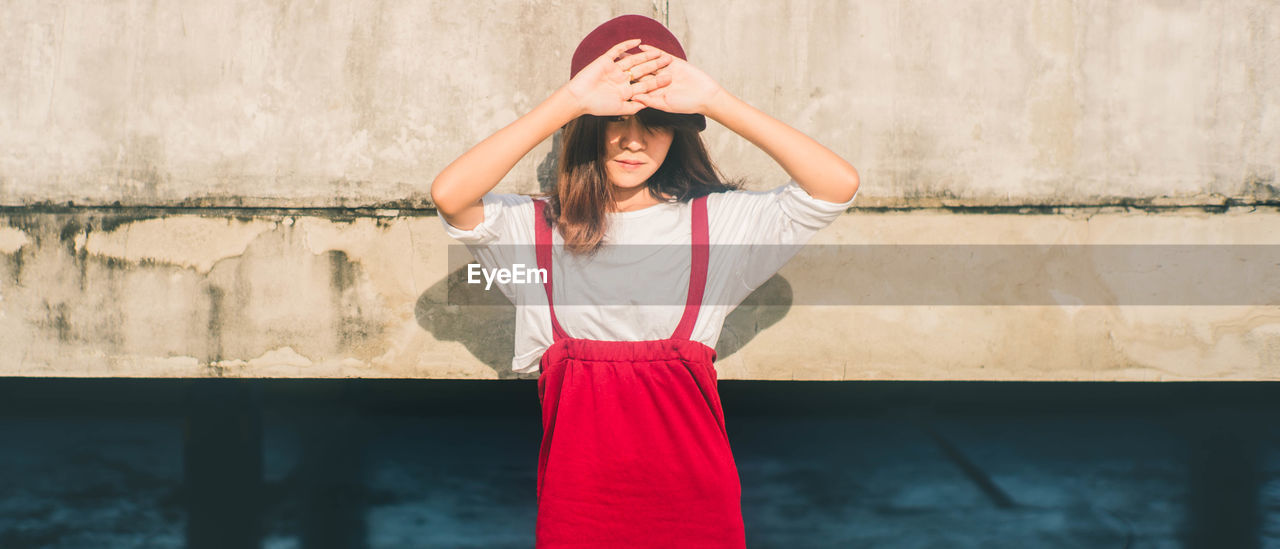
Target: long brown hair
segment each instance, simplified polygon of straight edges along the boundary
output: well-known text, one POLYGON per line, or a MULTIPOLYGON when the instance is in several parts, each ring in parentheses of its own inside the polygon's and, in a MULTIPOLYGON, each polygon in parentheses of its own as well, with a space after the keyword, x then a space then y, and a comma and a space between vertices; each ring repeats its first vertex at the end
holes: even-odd
MULTIPOLYGON (((613 205, 610 188, 605 169, 604 128, 610 118, 585 115, 572 120, 563 128, 563 143, 556 171, 556 185, 547 195, 549 199, 544 212, 545 221, 558 229, 569 251, 580 254, 591 254, 602 245, 607 228, 607 216, 613 205)), ((739 188, 739 182, 724 180, 711 161, 698 131, 688 126, 685 115, 673 115, 650 109, 642 109, 637 115, 644 129, 670 128, 674 135, 665 160, 645 184, 651 196, 660 201, 686 202, 698 197, 739 188)))

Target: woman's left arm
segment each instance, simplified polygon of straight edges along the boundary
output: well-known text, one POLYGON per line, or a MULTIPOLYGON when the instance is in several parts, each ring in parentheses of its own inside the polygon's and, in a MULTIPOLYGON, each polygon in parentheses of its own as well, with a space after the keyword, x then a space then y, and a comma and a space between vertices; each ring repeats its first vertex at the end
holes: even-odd
POLYGON ((769 155, 812 197, 834 203, 843 203, 852 199, 859 186, 859 175, 851 164, 827 148, 798 130, 774 118, 721 89, 708 106, 704 114, 753 143, 769 155))
MULTIPOLYGON (((698 113, 705 115, 745 138, 768 154, 812 197, 831 202, 844 203, 852 199, 859 186, 859 175, 851 164, 827 148, 803 133, 757 109, 731 94, 703 72, 677 57, 665 68, 657 72, 672 74, 672 84, 651 93, 635 95, 632 99, 648 106, 669 112, 698 113)), ((657 49, 642 44, 640 49, 657 49)))

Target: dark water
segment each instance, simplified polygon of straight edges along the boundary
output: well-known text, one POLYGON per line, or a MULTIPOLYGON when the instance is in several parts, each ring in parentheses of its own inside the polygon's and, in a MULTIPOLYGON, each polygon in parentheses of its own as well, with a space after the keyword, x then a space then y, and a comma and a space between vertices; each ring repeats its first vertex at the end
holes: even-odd
MULTIPOLYGON (((1045 384, 720 382, 728 426, 743 485, 744 515, 750 547, 1062 547, 1168 548, 1222 546, 1280 548, 1280 395, 1275 384, 1045 384), (1206 530, 1222 543, 1204 542, 1206 530)), ((536 389, 529 381, 257 381, 244 385, 260 406, 262 548, 532 547, 539 426, 536 389)), ((191 381, 2 379, 0 388, 0 548, 185 547, 191 493, 183 467, 188 441, 191 381)))

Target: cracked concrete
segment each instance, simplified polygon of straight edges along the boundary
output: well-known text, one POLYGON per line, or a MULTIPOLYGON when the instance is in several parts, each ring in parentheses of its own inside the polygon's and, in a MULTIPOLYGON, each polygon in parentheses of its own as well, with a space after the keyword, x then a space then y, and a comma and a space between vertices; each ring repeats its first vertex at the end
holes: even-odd
MULTIPOLYGON (((1133 291, 1131 278, 1116 275, 1105 261, 1107 246, 1188 244, 1280 246, 1280 212, 1237 210, 1215 215, 1193 210, 1181 213, 1095 212, 1079 215, 959 215, 948 212, 856 212, 839 219, 729 318, 718 348, 720 377, 735 379, 1273 380, 1280 377, 1280 298, 1264 291, 1255 303, 1197 304, 1176 288, 1174 303, 1156 306, 1107 301, 1133 291), (992 243, 1017 250, 1016 245, 1075 246, 1093 256, 1013 255, 1022 263, 989 270, 988 263, 941 263, 979 271, 914 274, 876 246, 936 246, 938 250, 982 255, 992 243), (1084 268, 1084 293, 1066 291, 1077 284, 1058 271, 1084 268), (993 285, 975 297, 972 283, 986 279, 993 285), (1044 283, 1064 291, 1046 296, 1033 289, 1044 283), (914 304, 913 284, 929 301, 914 304)), ((3 216, 7 241, 21 244, 0 255, 0 375, 159 377, 394 377, 516 378, 509 368, 513 312, 509 304, 451 306, 447 296, 463 270, 450 263, 448 239, 433 216, 331 220, 321 216, 271 215, 235 219, 195 215, 116 219, 100 208, 79 212, 3 216)), ((1264 267, 1259 284, 1272 280, 1264 267)))

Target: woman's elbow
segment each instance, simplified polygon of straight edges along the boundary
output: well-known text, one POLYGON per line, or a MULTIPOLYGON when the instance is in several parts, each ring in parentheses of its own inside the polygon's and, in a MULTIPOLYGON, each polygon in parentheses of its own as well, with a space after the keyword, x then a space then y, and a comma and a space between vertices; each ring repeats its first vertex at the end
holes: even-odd
POLYGON ((850 166, 839 179, 841 189, 839 202, 843 203, 853 199, 859 189, 860 183, 860 177, 856 169, 850 166))
POLYGON ((438 177, 432 183, 430 189, 430 198, 437 212, 443 215, 450 215, 457 212, 456 204, 449 190, 449 185, 447 180, 438 177))

